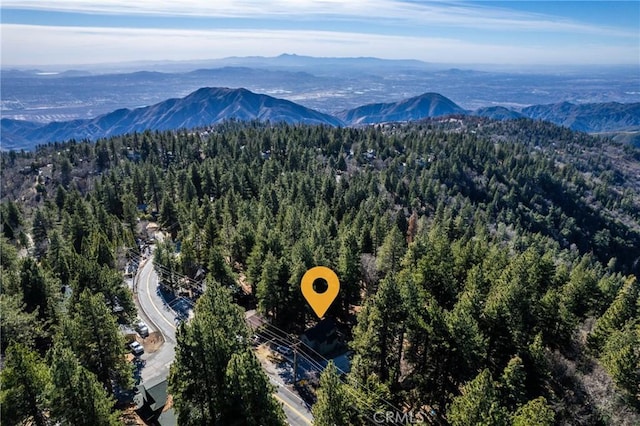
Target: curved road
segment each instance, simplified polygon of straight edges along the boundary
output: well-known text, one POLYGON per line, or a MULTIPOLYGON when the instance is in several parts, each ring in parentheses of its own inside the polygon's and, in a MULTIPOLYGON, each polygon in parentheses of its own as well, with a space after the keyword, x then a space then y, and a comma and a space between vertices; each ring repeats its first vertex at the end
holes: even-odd
MULTIPOLYGON (((152 259, 148 258, 142 262, 136 277, 136 285, 137 301, 140 315, 147 323, 151 331, 159 331, 164 336, 164 343, 156 352, 143 354, 141 358, 145 363, 141 373, 142 383, 158 377, 166 378, 169 372, 169 368, 175 356, 176 337, 175 339, 176 323, 175 312, 168 306, 158 292, 158 277, 154 269, 152 259)), ((275 397, 281 402, 289 424, 297 426, 307 426, 312 424, 312 415, 308 408, 295 393, 288 389, 277 374, 267 369, 266 372, 271 382, 276 388, 275 397)))
POLYGON ((148 381, 152 378, 168 376, 170 366, 175 356, 175 347, 176 343, 175 334, 176 328, 174 324, 175 318, 172 310, 167 306, 157 292, 158 284, 158 277, 153 267, 152 259, 146 259, 138 271, 136 290, 140 316, 144 318, 151 330, 160 332, 164 339, 164 343, 156 352, 142 355, 141 359, 146 361, 141 373, 142 382, 148 381))

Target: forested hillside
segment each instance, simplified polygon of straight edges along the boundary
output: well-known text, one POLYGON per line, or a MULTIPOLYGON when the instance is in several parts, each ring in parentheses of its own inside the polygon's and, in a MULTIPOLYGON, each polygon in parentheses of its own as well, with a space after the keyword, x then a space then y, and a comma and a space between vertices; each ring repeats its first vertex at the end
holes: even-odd
MULTIPOLYGON (((317 320, 300 293, 300 278, 311 266, 327 265, 338 273, 342 290, 327 315, 336 319, 353 352, 351 372, 341 381, 330 368, 321 380, 314 415, 319 424, 369 424, 374 413, 388 410, 388 404, 409 411, 431 412, 429 421, 447 424, 637 424, 640 420, 640 290, 636 277, 640 272, 640 151, 548 124, 524 119, 499 122, 475 116, 355 129, 231 122, 199 131, 147 132, 91 142, 73 142, 39 147, 34 153, 2 153, 2 402, 3 424, 16 424, 28 418, 41 425, 51 417, 72 421, 88 399, 72 398, 81 382, 104 424, 116 422, 112 394, 131 387, 131 366, 123 361, 124 344, 117 333, 117 324, 131 322, 136 315, 130 292, 122 283, 122 267, 135 244, 137 222, 156 219, 170 237, 156 249, 156 262, 194 279, 204 269, 208 280, 233 289, 246 281, 261 313, 275 326, 297 335, 317 320), (344 396, 342 405, 326 402, 332 394, 344 396)), ((244 335, 221 286, 211 285, 197 306, 193 328, 212 324, 211 340, 244 335), (226 322, 215 316, 220 311, 232 318, 226 322)), ((228 344, 221 355, 230 368, 217 372, 225 384, 207 408, 231 416, 226 398, 247 398, 224 387, 258 375, 241 375, 258 367, 244 344, 228 344)), ((174 365, 172 387, 180 420, 186 424, 197 423, 199 401, 185 384, 202 372, 174 365)), ((186 327, 180 332, 177 363, 186 362, 197 329, 186 327)), ((275 411, 265 399, 255 402, 256 410, 275 411)))

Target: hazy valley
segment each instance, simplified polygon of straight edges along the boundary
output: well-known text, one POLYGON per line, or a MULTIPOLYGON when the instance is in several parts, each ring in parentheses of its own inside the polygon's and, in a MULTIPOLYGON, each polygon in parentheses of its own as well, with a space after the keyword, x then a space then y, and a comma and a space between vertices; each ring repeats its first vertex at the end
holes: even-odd
POLYGON ((640 75, 630 67, 519 68, 515 70, 483 67, 463 69, 417 61, 399 61, 368 58, 318 58, 290 55, 283 55, 275 58, 232 58, 203 62, 136 64, 68 71, 61 69, 29 70, 2 70, 1 87, 3 93, 1 107, 2 117, 40 122, 61 121, 92 118, 122 108, 135 108, 151 105, 170 98, 181 98, 202 87, 246 88, 251 91, 289 100, 324 113, 333 114, 367 104, 393 102, 431 92, 440 93, 468 111, 497 105, 513 108, 522 108, 533 105, 569 102, 578 104, 615 102, 626 103, 640 102, 640 75), (155 71, 137 71, 151 68, 155 71))

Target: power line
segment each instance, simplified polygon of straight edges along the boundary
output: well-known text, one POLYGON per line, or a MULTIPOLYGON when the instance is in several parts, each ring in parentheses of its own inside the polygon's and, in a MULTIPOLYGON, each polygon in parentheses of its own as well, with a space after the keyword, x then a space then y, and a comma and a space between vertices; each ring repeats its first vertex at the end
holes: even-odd
MULTIPOLYGON (((298 338, 297 337, 298 342, 307 348, 316 355, 323 360, 328 363, 329 361, 328 359, 311 347, 298 338)), ((402 411, 396 407, 390 402, 384 399, 380 400, 385 403, 388 407, 393 409, 395 411, 402 413, 402 411)), ((265 323, 265 325, 269 326, 286 336, 287 334, 285 331, 270 323, 265 323)), ((360 384, 356 382, 356 387, 361 388, 360 384)), ((343 370, 342 373, 346 373, 343 370)))
MULTIPOLYGON (((372 406, 362 399, 358 397, 354 390, 349 387, 348 385, 343 382, 345 391, 359 404, 364 405, 371 411, 375 411, 372 406)), ((282 343, 282 338, 278 335, 268 330, 264 330, 261 332, 256 331, 255 334, 262 338, 266 340, 280 340, 282 343), (266 337, 272 337, 270 338, 264 338, 266 337)), ((303 355, 299 355, 307 361, 307 363, 319 373, 320 373, 324 370, 324 366, 308 357, 303 355)), ((352 406, 356 411, 364 417, 368 419, 373 421, 373 418, 366 413, 363 409, 357 406, 352 406)), ((293 368, 296 368, 295 363, 293 368)))
MULTIPOLYGON (((272 330, 262 330, 275 340, 279 340, 290 347, 296 348, 300 345, 306 348, 305 351, 315 355, 328 364, 329 360, 310 346, 297 337, 293 338, 285 331, 270 323, 266 322, 261 325, 264 327, 271 327, 272 330)), ((344 389, 358 402, 366 406, 370 411, 375 411, 375 407, 365 401, 356 394, 356 390, 363 391, 362 385, 357 382, 354 384, 348 383, 340 377, 340 381, 344 385, 344 389)), ((171 274, 198 286, 202 289, 202 283, 199 282, 172 269, 168 266, 156 262, 152 257, 153 266, 168 274, 171 274)), ((313 360, 310 356, 306 356, 302 353, 301 357, 320 374, 326 368, 317 361, 313 360)), ((382 397, 380 400, 396 413, 402 414, 404 412, 382 397)), ((144 257, 140 252, 130 248, 126 248, 139 263, 144 257)), ((187 302, 193 308, 193 302, 185 298, 180 296, 180 298, 187 302)), ((362 414, 367 417, 358 407, 353 407, 362 414)), ((343 375, 345 372, 336 367, 343 375)), ((260 335, 257 331, 255 334, 260 335)))
MULTIPOLYGON (((298 338, 296 338, 297 342, 294 342, 285 331, 269 323, 265 323, 264 326, 274 328, 278 333, 268 330, 263 330, 281 341, 289 343, 289 346, 299 345, 303 345, 310 351, 314 353, 328 364, 329 360, 298 338)), ((364 403, 371 411, 375 411, 376 408, 356 396, 355 391, 352 384, 345 382, 341 377, 340 380, 345 386, 350 395, 360 403, 364 403)), ((320 373, 326 368, 323 365, 309 357, 302 355, 305 360, 320 373)), ((403 412, 385 399, 381 399, 386 405, 394 411, 401 414, 403 412)), ((361 386, 357 382, 356 385, 357 389, 362 391, 361 386)), ((343 373, 346 373, 344 371, 337 369, 343 373)))

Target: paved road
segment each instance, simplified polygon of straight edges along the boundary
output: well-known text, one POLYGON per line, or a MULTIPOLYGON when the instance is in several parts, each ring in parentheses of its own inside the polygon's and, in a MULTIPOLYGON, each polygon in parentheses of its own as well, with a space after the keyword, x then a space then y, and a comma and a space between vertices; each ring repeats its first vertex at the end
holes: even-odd
POLYGON ((169 368, 175 356, 175 347, 176 343, 174 317, 173 313, 157 292, 158 284, 158 278, 153 266, 152 260, 148 259, 139 269, 137 277, 137 297, 140 315, 147 323, 151 331, 158 331, 163 335, 164 343, 156 352, 142 354, 141 359, 146 362, 141 373, 142 382, 158 377, 166 378, 169 372, 169 368))
MULTIPOLYGON (((176 337, 175 339, 176 321, 175 312, 167 305, 158 290, 158 277, 154 269, 152 260, 148 259, 140 266, 136 279, 137 300, 141 317, 146 321, 152 331, 159 331, 164 337, 164 344, 155 352, 151 354, 144 353, 141 357, 145 364, 141 372, 142 383, 157 377, 168 377, 169 368, 175 356, 176 337)), ((311 412, 299 397, 283 383, 277 372, 265 369, 270 380, 276 387, 275 398, 281 402, 289 424, 296 426, 307 426, 312 424, 311 412)))
POLYGON ((309 409, 299 396, 285 386, 282 381, 268 373, 267 373, 272 384, 276 386, 276 392, 275 396, 277 400, 281 402, 289 424, 292 425, 313 425, 313 418, 309 409))

